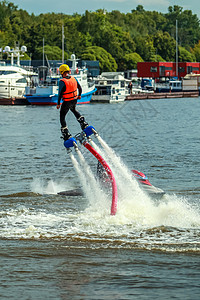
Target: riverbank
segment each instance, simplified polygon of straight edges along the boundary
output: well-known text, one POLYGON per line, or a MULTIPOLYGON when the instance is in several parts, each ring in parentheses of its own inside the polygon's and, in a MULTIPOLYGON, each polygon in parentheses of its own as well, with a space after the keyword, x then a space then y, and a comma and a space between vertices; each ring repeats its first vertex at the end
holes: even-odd
POLYGON ((125 98, 126 101, 135 100, 153 99, 171 98, 188 98, 193 97, 191 98, 198 97, 199 97, 199 92, 197 91, 193 92, 184 92, 160 93, 141 93, 129 95, 125 98))

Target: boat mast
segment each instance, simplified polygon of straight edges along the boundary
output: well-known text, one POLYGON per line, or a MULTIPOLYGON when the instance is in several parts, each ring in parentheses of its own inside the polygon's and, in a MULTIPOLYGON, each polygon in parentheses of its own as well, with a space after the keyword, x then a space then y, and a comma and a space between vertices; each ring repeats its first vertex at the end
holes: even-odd
POLYGON ((44 37, 43 40, 43 83, 44 81, 45 76, 44 73, 44 62, 45 58, 44 47, 44 37))
POLYGON ((64 64, 64 37, 65 39, 64 32, 64 27, 62 24, 62 64, 64 64))
POLYGON ((178 20, 176 20, 176 76, 178 79, 178 20))

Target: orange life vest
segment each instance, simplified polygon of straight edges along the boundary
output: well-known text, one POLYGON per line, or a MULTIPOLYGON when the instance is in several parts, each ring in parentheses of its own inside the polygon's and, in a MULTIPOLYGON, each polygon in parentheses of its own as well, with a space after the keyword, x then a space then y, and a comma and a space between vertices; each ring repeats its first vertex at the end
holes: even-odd
POLYGON ((73 77, 68 78, 70 79, 63 78, 60 80, 64 81, 66 87, 66 91, 63 93, 62 97, 63 101, 71 101, 75 99, 77 99, 77 82, 75 78, 73 77))

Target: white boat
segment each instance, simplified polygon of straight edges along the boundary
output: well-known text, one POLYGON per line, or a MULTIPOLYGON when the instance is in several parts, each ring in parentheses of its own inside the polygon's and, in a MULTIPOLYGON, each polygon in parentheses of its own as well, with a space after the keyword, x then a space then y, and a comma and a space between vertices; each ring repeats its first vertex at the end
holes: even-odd
MULTIPOLYGON (((16 65, 14 65, 13 52, 12 53, 11 60, 11 64, 7 65, 4 61, 0 62, 0 104, 29 104, 24 96, 25 94, 25 90, 28 83, 30 86, 31 77, 34 73, 30 68, 26 69, 20 66, 19 57, 20 57, 19 50, 16 51, 18 59, 16 65), (16 101, 16 100, 20 100, 21 101, 16 101)), ((7 45, 7 50, 10 49, 7 45)))
MULTIPOLYGON (((33 89, 27 87, 26 92, 26 97, 29 102, 33 105, 57 105, 59 86, 59 81, 61 78, 61 76, 57 74, 52 74, 48 76, 47 76, 45 81, 45 85, 44 83, 37 86, 33 89)), ((87 68, 78 68, 77 65, 78 63, 76 58, 74 54, 72 54, 71 57, 72 64, 71 71, 71 75, 75 77, 81 85, 82 89, 81 99, 78 99, 77 103, 79 104, 83 104, 90 103, 92 95, 95 91, 96 91, 94 82, 89 82, 87 76, 87 68)))
POLYGON ((95 78, 95 86, 97 90, 93 95, 92 98, 93 103, 94 102, 117 102, 124 101, 127 95, 128 96, 129 95, 128 82, 129 84, 130 80, 125 79, 124 74, 123 72, 103 72, 103 73, 95 78))
POLYGON ((183 78, 182 79, 182 87, 183 91, 189 91, 191 92, 198 91, 200 95, 200 74, 188 74, 183 78))
POLYGON ((12 65, 0 65, 0 98, 23 97, 25 93, 25 89, 27 85, 30 81, 30 76, 32 76, 33 72, 28 71, 20 67, 12 65))

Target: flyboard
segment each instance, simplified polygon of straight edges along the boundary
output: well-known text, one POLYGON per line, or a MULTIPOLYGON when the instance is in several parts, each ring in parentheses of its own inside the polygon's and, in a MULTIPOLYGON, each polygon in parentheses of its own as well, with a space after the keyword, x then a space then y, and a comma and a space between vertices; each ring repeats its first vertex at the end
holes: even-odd
MULTIPOLYGON (((97 158, 98 162, 97 169, 97 175, 101 181, 102 177, 105 182, 105 178, 104 174, 106 174, 108 179, 112 186, 112 198, 111 211, 111 215, 115 215, 117 211, 117 185, 112 171, 105 160, 103 158, 89 143, 92 140, 91 137, 94 133, 94 136, 98 136, 98 134, 93 126, 87 126, 82 132, 71 138, 65 141, 64 140, 64 145, 68 152, 71 152, 73 147, 75 151, 79 151, 78 141, 97 158)), ((138 182, 140 186, 148 195, 154 199, 160 199, 166 193, 161 189, 154 186, 150 183, 147 176, 141 172, 136 170, 131 170, 134 177, 138 182)), ((75 190, 71 190, 58 193, 61 195, 74 196, 79 196, 84 194, 80 188, 75 190)))
POLYGON ((112 198, 111 211, 111 215, 115 215, 117 211, 117 201, 118 197, 117 192, 117 186, 115 178, 111 169, 107 163, 99 153, 91 146, 89 142, 91 141, 91 135, 98 136, 97 132, 93 126, 87 126, 82 132, 71 138, 65 141, 64 140, 64 145, 68 152, 71 152, 72 147, 73 149, 74 147, 75 151, 79 151, 79 146, 78 148, 77 140, 97 159, 104 169, 108 176, 112 185, 112 198))

